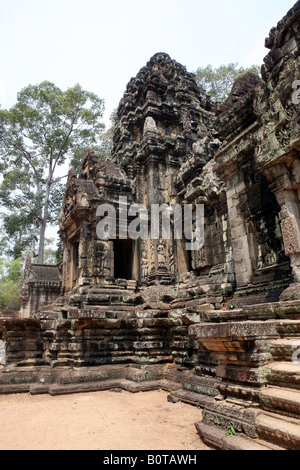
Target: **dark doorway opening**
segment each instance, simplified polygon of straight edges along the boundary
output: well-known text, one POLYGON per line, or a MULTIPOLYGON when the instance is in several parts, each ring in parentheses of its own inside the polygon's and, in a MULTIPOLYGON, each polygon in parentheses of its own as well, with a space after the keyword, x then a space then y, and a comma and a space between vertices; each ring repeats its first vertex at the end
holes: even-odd
POLYGON ((188 272, 191 272, 193 270, 192 253, 191 251, 187 250, 186 253, 187 264, 188 272))
POLYGON ((76 285, 78 281, 79 275, 79 242, 74 242, 73 247, 73 285, 76 285))
POLYGON ((118 239, 114 241, 114 279, 122 279, 131 280, 132 278, 133 259, 134 245, 132 240, 120 240, 118 239))

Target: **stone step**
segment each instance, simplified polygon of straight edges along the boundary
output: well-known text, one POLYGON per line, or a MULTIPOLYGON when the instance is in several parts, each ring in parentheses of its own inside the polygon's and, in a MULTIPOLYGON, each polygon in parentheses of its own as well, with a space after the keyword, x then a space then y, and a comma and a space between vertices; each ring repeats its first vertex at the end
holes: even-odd
POLYGON ((227 436, 226 438, 227 431, 226 429, 220 428, 200 422, 197 422, 195 426, 200 437, 204 442, 207 446, 220 450, 228 450, 241 451, 245 450, 252 451, 263 451, 280 450, 284 450, 284 448, 274 445, 273 445, 266 441, 258 439, 252 439, 248 437, 243 434, 239 433, 233 436, 227 436))
POLYGON ((182 389, 181 389, 170 393, 170 396, 175 399, 183 402, 189 404, 203 408, 207 405, 213 403, 214 399, 213 398, 203 394, 197 393, 182 389))
POLYGON ((27 393, 31 390, 30 389, 31 384, 27 383, 19 384, 15 384, 11 383, 13 384, 4 384, 6 385, 0 384, 0 395, 5 394, 12 394, 23 393, 27 393))
POLYGON ((286 412, 291 413, 298 415, 300 414, 300 391, 274 387, 270 387, 265 389, 259 394, 259 398, 262 405, 268 409, 273 409, 286 412))
POLYGON ((296 347, 296 342, 297 340, 299 345, 299 338, 298 340, 294 338, 279 338, 281 339, 272 340, 269 344, 271 348, 272 355, 281 360, 291 360, 292 356, 295 352, 297 348, 296 347))
POLYGON ((120 380, 113 380, 101 382, 80 383, 76 384, 51 385, 49 388, 49 393, 53 396, 58 395, 62 395, 88 392, 112 390, 118 388, 124 390, 129 391, 133 393, 143 391, 151 391, 160 388, 158 381, 137 383, 123 379, 120 380))
POLYGON ((218 382, 218 379, 210 378, 211 377, 206 377, 194 376, 196 377, 188 378, 182 382, 182 387, 183 389, 188 391, 206 395, 214 397, 219 395, 219 392, 216 387, 216 383, 218 382))
POLYGON ((175 390, 179 385, 165 380, 157 380, 140 382, 139 383, 124 379, 116 379, 114 380, 108 380, 101 382, 74 383, 72 384, 46 384, 42 385, 38 384, 33 384, 27 387, 26 391, 30 391, 31 394, 35 395, 48 393, 53 396, 62 395, 81 393, 121 389, 133 393, 151 391, 160 389, 166 391, 175 390))
POLYGON ((275 416, 269 413, 266 412, 258 414, 255 421, 256 428, 259 438, 280 446, 290 450, 300 450, 300 422, 294 419, 279 416, 275 416))
POLYGON ((279 385, 288 388, 300 389, 300 368, 299 364, 295 364, 292 362, 274 362, 269 364, 264 367, 268 382, 271 385, 279 385))
POLYGON ((49 384, 43 384, 45 385, 39 384, 31 384, 30 387, 29 391, 31 395, 35 395, 48 394, 49 392, 49 384))

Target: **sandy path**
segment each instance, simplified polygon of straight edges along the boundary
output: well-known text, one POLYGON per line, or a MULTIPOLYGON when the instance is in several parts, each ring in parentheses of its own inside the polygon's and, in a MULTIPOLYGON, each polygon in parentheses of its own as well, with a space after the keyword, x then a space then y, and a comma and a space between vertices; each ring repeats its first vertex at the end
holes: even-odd
POLYGON ((201 410, 195 407, 181 403, 172 404, 167 401, 167 393, 161 391, 132 394, 128 392, 117 393, 108 391, 74 395, 52 397, 48 395, 33 396, 25 394, 9 395, 0 396, 0 450, 207 450, 206 446, 202 443, 197 434, 193 423, 201 419, 201 410))

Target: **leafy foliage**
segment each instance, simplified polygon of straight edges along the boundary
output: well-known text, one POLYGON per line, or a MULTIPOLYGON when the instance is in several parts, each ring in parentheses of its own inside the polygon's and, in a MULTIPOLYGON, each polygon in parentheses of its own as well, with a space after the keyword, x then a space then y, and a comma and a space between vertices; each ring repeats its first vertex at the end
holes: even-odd
POLYGON ((240 77, 249 71, 259 76, 260 67, 255 65, 248 68, 238 67, 238 63, 231 63, 227 65, 222 65, 218 68, 214 68, 210 65, 198 68, 196 72, 196 81, 198 85, 204 88, 214 101, 219 102, 224 102, 229 95, 234 82, 240 77))
POLYGON ((225 437, 234 437, 236 435, 236 431, 233 426, 229 426, 227 429, 227 434, 226 432, 225 437))
POLYGON ((64 186, 62 182, 72 155, 82 155, 86 147, 92 147, 97 151, 102 145, 101 137, 104 127, 101 121, 104 107, 103 100, 94 94, 83 90, 79 84, 63 92, 51 82, 45 81, 38 85, 25 87, 18 95, 17 102, 10 110, 0 110, 0 147, 2 180, 0 186, 0 204, 7 209, 3 219, 4 229, 7 235, 16 242, 12 254, 16 257, 35 240, 37 228, 39 232, 39 263, 43 263, 45 232, 48 223, 57 223, 59 211, 62 201, 64 186))
POLYGON ((23 263, 21 259, 10 260, 6 260, 0 259, 0 310, 19 310, 19 304, 18 300, 19 294, 19 284, 22 278, 22 271, 23 263))
MULTIPOLYGON (((114 110, 110 117, 111 125, 101 135, 101 140, 96 152, 100 160, 109 160, 111 156, 113 144, 113 133, 117 110, 114 110)), ((73 157, 71 161, 71 166, 79 171, 81 167, 82 155, 82 151, 75 149, 73 153, 73 157)), ((95 151, 95 147, 94 148, 95 151)))

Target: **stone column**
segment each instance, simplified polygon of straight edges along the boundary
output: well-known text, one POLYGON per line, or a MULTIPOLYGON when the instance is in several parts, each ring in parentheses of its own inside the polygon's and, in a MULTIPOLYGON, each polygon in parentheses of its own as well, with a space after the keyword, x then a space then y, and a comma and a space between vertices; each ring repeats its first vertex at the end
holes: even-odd
POLYGON ((293 270, 293 275, 296 282, 300 282, 300 204, 298 195, 293 189, 284 189, 278 180, 272 186, 273 191, 281 208, 280 217, 286 255, 290 257, 293 270))
POLYGON ((253 270, 252 262, 246 223, 241 207, 247 198, 246 187, 242 174, 235 164, 227 168, 222 177, 226 184, 226 188, 229 222, 231 232, 231 236, 234 262, 237 288, 250 284, 252 282, 253 270))
MULTIPOLYGON (((145 145, 145 159, 144 176, 146 180, 146 187, 145 202, 149 213, 153 217, 151 206, 153 204, 160 206, 168 203, 166 196, 166 183, 165 178, 166 166, 166 160, 160 134, 157 128, 155 120, 151 117, 147 117, 145 121, 144 128, 143 137, 145 145)), ((155 240, 151 240, 151 247, 150 270, 149 278, 150 282, 155 282, 170 283, 171 277, 170 266, 167 262, 168 258, 168 246, 166 240, 159 239, 155 240)), ((160 220, 159 225, 159 237, 161 237, 161 212, 159 215, 160 220)))
MULTIPOLYGON (((289 168, 283 163, 272 166, 264 171, 271 182, 270 187, 276 197, 281 209, 280 213, 281 225, 286 255, 290 258, 293 276, 296 284, 300 284, 300 207, 299 190, 291 180, 289 168)), ((281 298, 285 300, 296 300, 300 299, 300 290, 299 285, 291 285, 283 294, 281 298)))

